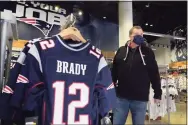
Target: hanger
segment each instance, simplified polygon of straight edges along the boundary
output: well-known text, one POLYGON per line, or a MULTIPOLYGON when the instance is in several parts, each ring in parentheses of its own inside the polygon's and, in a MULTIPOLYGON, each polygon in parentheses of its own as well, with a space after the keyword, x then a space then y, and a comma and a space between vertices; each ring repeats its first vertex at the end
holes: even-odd
POLYGON ((87 42, 81 34, 79 30, 77 28, 73 27, 76 21, 76 18, 72 13, 66 17, 66 19, 65 23, 61 28, 61 32, 59 34, 64 40, 68 40, 71 39, 71 40, 80 42, 85 43, 87 42))
POLYGON ((59 34, 64 40, 68 40, 71 39, 71 40, 80 42, 85 43, 87 42, 83 37, 78 29, 74 27, 69 27, 66 29, 62 30, 59 34))

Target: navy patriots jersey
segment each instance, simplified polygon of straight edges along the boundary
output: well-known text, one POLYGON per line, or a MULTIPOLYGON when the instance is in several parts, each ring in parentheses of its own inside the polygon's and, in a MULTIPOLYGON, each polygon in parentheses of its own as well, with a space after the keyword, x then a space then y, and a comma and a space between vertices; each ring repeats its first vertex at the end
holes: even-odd
POLYGON ((19 102, 20 100, 23 100, 23 98, 18 98, 16 97, 19 97, 21 97, 16 95, 24 94, 24 91, 25 85, 17 84, 16 83, 18 77, 21 70, 21 68, 23 65, 23 63, 27 54, 29 50, 31 45, 37 41, 41 39, 39 38, 31 40, 25 45, 25 46, 23 50, 21 51, 19 56, 14 54, 13 55, 11 59, 11 64, 10 68, 11 68, 9 77, 8 81, 4 87, 2 91, 2 93, 0 93, 0 119, 9 120, 18 120, 23 119, 22 111, 21 110, 16 112, 15 113, 15 109, 9 105, 8 105, 10 100, 12 97, 13 95, 18 101, 15 101, 15 106, 16 104, 16 102, 19 102))
MULTIPOLYGON (((0 118, 2 121, 2 125, 6 120, 10 122, 8 123, 11 125, 10 121, 11 119, 11 117, 13 113, 13 109, 8 105, 10 103, 8 102, 13 92, 11 88, 7 86, 7 87, 2 89, 2 92, 0 92, 0 118)), ((11 61, 10 69, 12 69, 14 66, 18 58, 18 55, 12 54, 11 61)))
POLYGON ((39 90, 42 91, 43 101, 42 115, 38 118, 43 120, 38 122, 45 125, 56 124, 92 124, 96 116, 93 112, 97 111, 103 118, 115 105, 116 95, 115 93, 114 84, 112 83, 111 74, 106 62, 100 51, 89 43, 90 42, 76 44, 72 47, 58 35, 57 35, 50 38, 34 43, 30 49, 24 63, 26 65, 22 69, 16 84, 27 84, 28 89, 27 93, 34 93, 39 90), (98 100, 97 110, 93 108, 96 102, 96 96, 98 100))

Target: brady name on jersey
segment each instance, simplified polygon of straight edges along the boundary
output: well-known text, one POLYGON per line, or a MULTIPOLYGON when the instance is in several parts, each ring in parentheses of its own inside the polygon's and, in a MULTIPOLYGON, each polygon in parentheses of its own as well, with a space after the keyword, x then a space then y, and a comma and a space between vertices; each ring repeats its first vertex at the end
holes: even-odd
POLYGON ((69 64, 69 62, 57 60, 57 68, 56 72, 61 73, 71 74, 76 75, 85 75, 85 72, 87 65, 83 64, 79 64, 70 62, 69 64))

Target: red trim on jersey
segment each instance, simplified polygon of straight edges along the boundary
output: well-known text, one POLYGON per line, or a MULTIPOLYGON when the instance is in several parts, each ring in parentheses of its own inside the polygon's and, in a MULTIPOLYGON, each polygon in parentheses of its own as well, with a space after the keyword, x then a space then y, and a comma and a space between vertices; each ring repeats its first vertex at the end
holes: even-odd
POLYGON ((22 79, 21 80, 29 82, 29 80, 25 77, 24 76, 19 74, 18 78, 22 79))
POLYGON ((24 103, 25 101, 27 96, 31 89, 32 89, 41 84, 44 84, 44 82, 40 82, 34 85, 30 88, 28 90, 25 94, 24 103))
POLYGON ((95 52, 91 50, 90 51, 89 53, 97 57, 98 58, 100 58, 100 55, 95 52))
POLYGON ((46 103, 47 102, 43 101, 43 125, 45 125, 45 120, 46 114, 45 116, 46 110, 46 103))
POLYGON ((114 83, 113 83, 109 85, 110 86, 106 88, 107 90, 111 89, 112 86, 114 89, 114 86, 115 88, 114 83))
POLYGON ((16 84, 17 83, 28 83, 28 81, 26 81, 18 77, 17 80, 16 84))
POLYGON ((106 88, 104 86, 100 85, 96 85, 95 88, 106 88))
POLYGON ((10 94, 13 94, 14 92, 10 87, 6 85, 3 89, 2 92, 10 94))
POLYGON ((6 85, 5 88, 11 92, 12 94, 14 92, 10 87, 6 85))
POLYGON ((90 118, 89 123, 89 125, 92 125, 92 122, 90 118))
POLYGON ((12 121, 14 119, 16 112, 15 110, 12 116, 12 121))
POLYGON ((36 84, 35 84, 30 88, 28 90, 25 95, 25 99, 30 90, 34 88, 39 85, 44 84, 44 82, 40 82, 36 84))
POLYGON ((38 83, 33 85, 29 90, 32 89, 41 84, 44 84, 44 82, 40 82, 38 83))

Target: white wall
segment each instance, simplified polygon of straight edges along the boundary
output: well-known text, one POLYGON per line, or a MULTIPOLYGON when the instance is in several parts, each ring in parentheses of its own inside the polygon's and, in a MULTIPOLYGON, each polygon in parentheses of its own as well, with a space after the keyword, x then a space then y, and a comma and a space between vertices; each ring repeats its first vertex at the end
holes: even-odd
POLYGON ((151 43, 161 44, 170 45, 170 43, 171 39, 169 38, 159 38, 155 40, 151 43))
POLYGON ((165 65, 171 63, 171 56, 170 43, 170 39, 166 38, 160 38, 156 40, 151 43, 155 43, 155 46, 154 48, 157 50, 154 50, 155 55, 158 65, 165 65), (156 44, 160 44, 168 45, 168 49, 167 47, 165 48, 161 45, 158 47, 156 44))
POLYGON ((156 60, 159 66, 160 65, 165 65, 170 63, 171 61, 171 54, 170 47, 168 48, 163 48, 162 46, 160 47, 155 47, 156 50, 154 50, 154 55, 155 53, 156 60))

